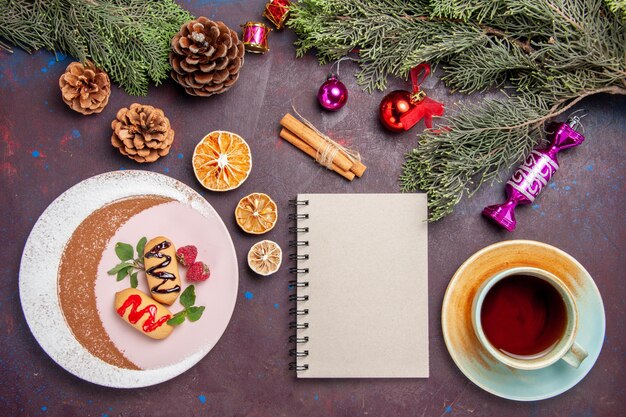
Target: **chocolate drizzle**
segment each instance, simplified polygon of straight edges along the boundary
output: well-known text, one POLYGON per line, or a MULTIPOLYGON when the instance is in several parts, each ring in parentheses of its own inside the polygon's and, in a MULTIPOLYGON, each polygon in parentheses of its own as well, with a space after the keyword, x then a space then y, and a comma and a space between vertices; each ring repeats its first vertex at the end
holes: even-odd
POLYGON ((164 241, 151 248, 149 252, 144 256, 147 258, 164 258, 163 262, 152 267, 146 270, 146 273, 158 279, 163 280, 159 283, 151 288, 151 293, 164 294, 168 294, 176 292, 180 292, 180 286, 176 285, 170 288, 162 289, 160 288, 168 281, 172 281, 176 279, 175 275, 166 271, 156 271, 158 269, 167 267, 171 262, 171 256, 163 253, 161 251, 171 246, 171 242, 164 241))

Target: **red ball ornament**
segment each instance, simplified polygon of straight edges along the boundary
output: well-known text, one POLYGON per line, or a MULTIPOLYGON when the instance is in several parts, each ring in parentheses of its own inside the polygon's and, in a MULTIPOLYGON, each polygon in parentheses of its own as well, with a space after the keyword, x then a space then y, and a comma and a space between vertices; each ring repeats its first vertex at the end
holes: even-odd
POLYGON ((401 116, 410 110, 415 105, 411 103, 411 93, 403 90, 396 90, 385 96, 381 102, 379 108, 379 114, 381 122, 388 130, 395 132, 401 132, 406 130, 401 120, 401 116))
POLYGON ((413 91, 396 90, 384 97, 379 106, 379 116, 382 124, 389 130, 395 132, 400 132, 409 130, 416 124, 423 119, 427 128, 432 128, 432 120, 434 116, 442 116, 444 112, 444 105, 428 97, 424 91, 419 88, 423 81, 430 73, 430 66, 426 63, 422 63, 410 71, 413 87, 413 91))

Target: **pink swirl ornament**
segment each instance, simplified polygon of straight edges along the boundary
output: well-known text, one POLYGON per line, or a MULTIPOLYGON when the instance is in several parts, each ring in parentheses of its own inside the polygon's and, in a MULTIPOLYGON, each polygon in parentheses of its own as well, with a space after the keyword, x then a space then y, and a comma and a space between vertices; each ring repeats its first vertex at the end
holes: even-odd
POLYGON ((481 213, 509 231, 513 231, 516 226, 514 210, 518 204, 531 204, 546 186, 554 174, 559 168, 557 153, 562 150, 580 145, 586 138, 574 129, 580 122, 579 116, 573 116, 565 123, 558 123, 554 129, 550 146, 545 149, 535 149, 518 168, 506 184, 505 188, 507 199, 503 204, 488 206, 481 213))

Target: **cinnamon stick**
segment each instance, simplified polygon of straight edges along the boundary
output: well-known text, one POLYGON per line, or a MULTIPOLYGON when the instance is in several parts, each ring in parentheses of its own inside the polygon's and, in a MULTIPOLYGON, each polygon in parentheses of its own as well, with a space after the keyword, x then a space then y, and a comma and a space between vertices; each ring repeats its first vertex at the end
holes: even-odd
MULTIPOLYGON (((288 130, 283 128, 280 133, 280 137, 284 139, 313 158, 315 159, 317 156, 317 151, 305 142, 288 130)), ((333 163, 331 169, 351 182, 354 179, 355 175, 353 172, 342 169, 333 163)))
MULTIPOLYGON (((317 152, 327 146, 327 142, 314 131, 290 114, 288 113, 281 119, 280 124, 310 146, 317 152)), ((346 171, 350 171, 353 165, 353 161, 343 153, 338 151, 333 159, 333 163, 337 165, 340 168, 346 171)))
POLYGON ((350 170, 357 176, 360 178, 363 174, 365 171, 367 167, 360 161, 356 159, 353 159, 353 164, 350 170))

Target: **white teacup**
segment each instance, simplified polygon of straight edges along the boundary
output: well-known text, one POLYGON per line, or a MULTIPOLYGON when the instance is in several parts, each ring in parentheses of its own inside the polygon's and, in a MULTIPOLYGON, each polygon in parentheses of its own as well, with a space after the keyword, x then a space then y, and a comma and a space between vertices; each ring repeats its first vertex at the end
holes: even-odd
POLYGON ((588 355, 587 351, 575 342, 578 325, 578 313, 574 298, 569 290, 561 280, 551 273, 538 268, 528 267, 518 267, 505 270, 486 280, 479 288, 475 296, 472 307, 472 323, 479 341, 491 355, 504 364, 517 369, 528 370, 540 369, 551 365, 561 359, 571 366, 578 368, 582 362, 588 355), (565 329, 560 339, 547 350, 538 354, 525 356, 510 354, 496 348, 488 339, 483 329, 481 319, 481 310, 486 296, 495 285, 502 280, 513 275, 525 275, 539 278, 550 284, 561 295, 565 308, 565 329))

